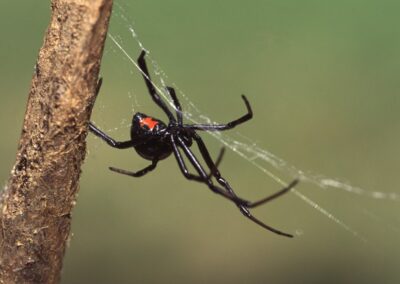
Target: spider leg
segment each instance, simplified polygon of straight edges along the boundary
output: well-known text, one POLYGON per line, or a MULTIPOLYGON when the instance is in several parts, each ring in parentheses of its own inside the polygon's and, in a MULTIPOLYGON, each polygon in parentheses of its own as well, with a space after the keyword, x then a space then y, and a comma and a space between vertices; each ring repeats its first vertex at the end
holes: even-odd
POLYGON ((140 68, 143 73, 142 74, 149 92, 153 100, 166 114, 171 121, 175 121, 175 119, 173 115, 165 103, 158 94, 151 80, 147 66, 145 59, 146 51, 144 50, 143 49, 140 55, 137 60, 137 62, 140 68))
MULTIPOLYGON (((214 176, 220 185, 224 187, 227 191, 231 193, 231 195, 236 196, 235 192, 233 190, 229 184, 221 175, 218 169, 217 164, 213 162, 207 149, 202 139, 198 134, 194 133, 192 138, 195 140, 204 159, 211 171, 210 176, 214 176)), ((279 197, 284 194, 288 192, 300 182, 296 179, 296 180, 292 181, 288 186, 277 192, 260 200, 254 202, 250 202, 244 205, 248 208, 253 208, 259 206, 279 197)))
POLYGON ((219 154, 215 162, 215 167, 218 168, 220 164, 221 163, 225 153, 225 147, 223 146, 220 150, 219 154))
MULTIPOLYGON (((189 172, 186 167, 185 163, 178 149, 177 148, 178 156, 175 157, 178 159, 179 159, 178 162, 179 166, 183 166, 184 167, 180 169, 183 171, 184 176, 191 180, 199 181, 200 182, 204 182, 204 179, 200 176, 194 175, 190 173, 189 172)), ((219 154, 217 159, 215 163, 215 166, 218 167, 224 155, 225 151, 225 147, 222 147, 219 154)), ((207 179, 210 179, 213 174, 211 170, 207 177, 207 179)))
POLYGON ((275 193, 265 198, 258 201, 253 202, 246 205, 246 207, 251 208, 253 208, 266 203, 275 199, 290 191, 293 188, 299 183, 299 179, 295 179, 287 186, 275 193))
MULTIPOLYGON (((222 147, 216 160, 214 163, 215 165, 215 169, 219 169, 218 168, 222 160, 225 153, 225 147, 222 147)), ((208 178, 210 178, 214 175, 213 170, 210 170, 210 174, 209 172, 208 178)))
POLYGON ((103 80, 101 76, 98 80, 98 82, 96 86, 96 92, 95 90, 96 98, 99 93, 100 89, 102 85, 103 80))
POLYGON ((190 173, 186 166, 185 162, 176 144, 175 139, 174 141, 172 136, 171 138, 172 144, 174 154, 181 171, 183 174, 187 179, 196 181, 204 183, 206 181, 200 176, 198 176, 190 173))
MULTIPOLYGON (((112 147, 119 149, 124 149, 129 148, 134 146, 134 144, 131 140, 127 141, 120 142, 116 141, 98 128, 91 122, 89 122, 89 130, 95 135, 103 140, 109 145, 112 147)), ((97 96, 100 90, 103 81, 101 77, 100 77, 96 86, 95 94, 97 96)))
POLYGON ((195 129, 196 130, 217 131, 221 131, 231 129, 238 125, 243 123, 249 120, 253 117, 253 113, 250 104, 245 95, 242 95, 242 99, 243 99, 247 109, 247 114, 246 114, 239 118, 225 124, 202 124, 184 125, 185 128, 195 129))
POLYGON ((170 95, 172 99, 176 109, 176 113, 178 122, 178 125, 182 125, 183 121, 182 114, 182 109, 179 101, 176 95, 174 88, 170 87, 167 87, 167 90, 170 95))
MULTIPOLYGON (((288 237, 293 237, 293 235, 285 233, 272 227, 267 225, 252 215, 248 208, 253 208, 260 205, 264 204, 282 195, 287 192, 298 183, 298 180, 294 180, 289 186, 274 194, 258 201, 254 202, 249 202, 246 204, 236 204, 243 215, 252 221, 264 228, 277 234, 282 235, 288 237)), ((211 174, 215 177, 219 184, 225 188, 232 196, 237 197, 234 191, 229 184, 221 175, 216 165, 212 160, 208 151, 203 141, 199 135, 195 134, 194 133, 193 137, 196 142, 203 157, 211 171, 211 174)))
POLYGON ((118 173, 134 177, 141 177, 148 173, 149 172, 155 169, 159 160, 157 159, 156 159, 152 161, 152 164, 136 172, 127 171, 125 170, 113 167, 109 167, 110 170, 118 173))
MULTIPOLYGON (((264 223, 252 215, 248 208, 247 209, 247 204, 251 204, 251 203, 240 198, 236 196, 233 190, 226 181, 222 179, 227 186, 227 187, 223 186, 228 190, 228 197, 226 194, 227 192, 223 191, 225 197, 226 197, 236 204, 243 215, 252 221, 265 229, 277 234, 288 237, 293 237, 293 235, 283 232, 272 227, 264 223), (244 203, 241 201, 245 201, 244 203)), ((201 166, 188 147, 184 144, 182 140, 177 137, 179 144, 185 152, 188 158, 192 163, 193 165, 198 171, 201 176, 204 176, 204 171, 201 166)), ((204 180, 213 191, 214 191, 211 185, 217 189, 221 190, 220 188, 213 185, 210 179, 204 180)), ((215 164, 214 167, 215 169, 215 164)))
POLYGON ((142 143, 144 142, 136 143, 131 140, 121 142, 117 141, 116 141, 98 128, 91 122, 89 122, 89 130, 95 135, 103 140, 110 146, 114 148, 121 149, 125 149, 136 146, 137 145, 142 143))
POLYGON ((237 204, 245 204, 249 203, 249 201, 233 196, 228 192, 221 188, 214 185, 211 180, 207 176, 207 174, 193 154, 179 137, 177 137, 180 147, 181 146, 189 160, 198 172, 199 176, 194 175, 189 172, 186 166, 182 156, 179 150, 174 136, 171 135, 171 140, 172 148, 178 164, 183 174, 186 178, 190 180, 194 180, 199 182, 206 183, 211 190, 216 193, 219 194, 237 204))
POLYGON ((240 205, 238 205, 239 208, 242 214, 249 219, 260 226, 276 234, 291 238, 293 238, 293 235, 291 234, 286 233, 276 229, 268 225, 267 225, 252 215, 250 211, 248 210, 246 206, 240 205))

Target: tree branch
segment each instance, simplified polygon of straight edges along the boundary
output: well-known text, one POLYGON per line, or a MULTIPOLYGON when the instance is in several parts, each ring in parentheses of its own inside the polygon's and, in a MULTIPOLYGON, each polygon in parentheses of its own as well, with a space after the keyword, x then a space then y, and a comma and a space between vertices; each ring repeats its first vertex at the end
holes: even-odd
POLYGON ((71 226, 71 211, 75 203, 81 166, 85 156, 87 127, 95 97, 95 91, 112 5, 112 0, 52 0, 52 16, 38 60, 33 78, 15 165, 7 185, 1 197, 0 228, 0 283, 59 283, 63 257, 71 226))

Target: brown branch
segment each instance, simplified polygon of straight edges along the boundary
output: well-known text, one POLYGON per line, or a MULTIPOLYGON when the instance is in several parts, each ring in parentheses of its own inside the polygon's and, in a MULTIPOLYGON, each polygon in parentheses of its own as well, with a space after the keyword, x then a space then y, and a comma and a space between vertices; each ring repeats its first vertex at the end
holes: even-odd
POLYGON ((32 83, 15 165, 7 186, 1 197, 0 226, 0 283, 59 283, 63 255, 69 235, 71 222, 71 211, 75 203, 81 166, 85 156, 87 125, 95 98, 94 94, 99 71, 101 58, 111 12, 112 0, 53 0, 51 21, 46 34, 43 46, 40 51, 32 83))

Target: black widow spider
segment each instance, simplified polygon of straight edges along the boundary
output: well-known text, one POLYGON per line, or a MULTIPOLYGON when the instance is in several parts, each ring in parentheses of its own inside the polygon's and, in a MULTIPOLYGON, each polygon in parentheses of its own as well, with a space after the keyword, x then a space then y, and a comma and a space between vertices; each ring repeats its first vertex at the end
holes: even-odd
MULTIPOLYGON (((272 195, 255 202, 248 201, 237 196, 229 184, 221 175, 217 167, 222 158, 224 151, 222 150, 216 162, 213 161, 202 139, 196 132, 196 130, 214 131, 222 131, 230 129, 251 119, 253 115, 250 105, 246 97, 242 95, 245 104, 247 109, 247 114, 226 124, 183 124, 182 109, 179 101, 173 88, 167 86, 167 91, 171 97, 176 110, 176 118, 158 94, 151 80, 145 60, 146 51, 142 50, 137 62, 140 68, 148 90, 153 100, 165 113, 168 117, 169 121, 168 125, 157 119, 142 113, 137 113, 133 116, 131 128, 131 140, 120 142, 116 141, 98 128, 91 121, 89 124, 89 130, 112 147, 119 149, 125 149, 133 147, 140 156, 152 162, 151 164, 143 169, 136 172, 132 172, 112 167, 108 167, 111 171, 134 177, 140 177, 155 169, 159 161, 166 158, 173 152, 181 171, 187 179, 204 183, 214 192, 233 202, 240 210, 243 215, 262 227, 279 235, 290 237, 294 236, 275 229, 265 224, 256 218, 250 213, 249 208, 253 208, 266 203, 286 193, 298 183, 296 179, 286 187, 272 195), (210 172, 209 175, 189 147, 193 145, 193 141, 196 143, 203 158, 210 172), (198 175, 193 174, 188 171, 181 150, 197 172, 198 175), (214 177, 220 186, 213 185, 212 177, 214 177)), ((98 83, 96 92, 98 93, 102 83, 101 78, 98 83)))

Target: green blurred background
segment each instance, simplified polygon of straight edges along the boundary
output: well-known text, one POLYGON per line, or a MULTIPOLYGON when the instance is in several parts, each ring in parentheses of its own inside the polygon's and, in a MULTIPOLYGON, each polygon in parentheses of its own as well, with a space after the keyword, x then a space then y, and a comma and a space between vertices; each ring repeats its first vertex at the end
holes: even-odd
MULTIPOLYGON (((400 46, 400 1, 294 1, 210 1, 134 1, 120 0, 112 18, 111 31, 135 59, 140 51, 122 16, 128 17, 151 55, 168 75, 167 84, 176 83, 195 104, 215 121, 227 121, 240 115, 244 110, 239 94, 246 93, 253 106, 256 118, 240 128, 240 132, 261 146, 303 170, 341 179, 366 190, 400 194, 398 182, 400 131, 400 46)), ((79 196, 73 216, 72 236, 65 260, 62 283, 399 283, 400 237, 399 201, 375 199, 338 190, 320 188, 308 183, 300 183, 299 190, 362 236, 358 238, 292 194, 254 211, 256 215, 270 225, 297 234, 295 239, 287 239, 262 230, 242 217, 236 208, 201 185, 185 180, 172 157, 162 162, 156 171, 139 180, 115 174, 107 170, 108 165, 135 170, 148 164, 133 152, 113 150, 91 136, 88 140, 88 156, 83 168, 79 196)), ((49 18, 49 1, 0 1, 0 89, 1 95, 0 128, 2 133, 0 178, 5 184, 14 161, 33 69, 49 18)), ((94 122, 120 140, 128 137, 128 124, 133 111, 141 111, 165 119, 149 98, 140 75, 108 38, 101 73, 105 80, 93 114, 94 122)), ((245 160, 228 150, 220 170, 241 196, 255 199, 279 190, 280 186, 245 160)), ((217 154, 220 142, 204 134, 213 156, 217 154)), ((281 177, 288 181, 292 178, 282 172, 281 177)))

